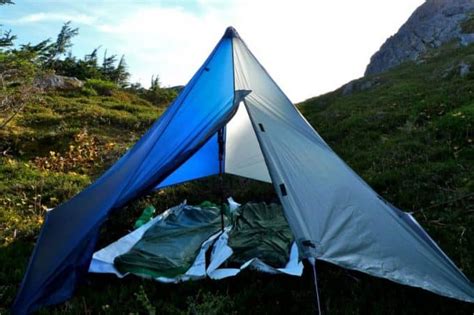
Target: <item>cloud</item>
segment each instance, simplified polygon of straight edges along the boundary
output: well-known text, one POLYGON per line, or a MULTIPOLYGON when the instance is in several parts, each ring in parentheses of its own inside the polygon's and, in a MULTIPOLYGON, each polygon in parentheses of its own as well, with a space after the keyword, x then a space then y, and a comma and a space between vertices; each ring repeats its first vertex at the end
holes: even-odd
POLYGON ((223 32, 223 23, 211 10, 206 10, 198 15, 181 7, 154 7, 138 10, 118 21, 97 25, 98 30, 104 33, 114 43, 110 50, 122 52, 125 54, 133 76, 132 80, 138 80, 147 85, 152 74, 159 74, 163 81, 169 85, 185 84, 201 64, 210 52, 223 32))
POLYGON ((87 25, 92 25, 97 19, 93 16, 83 14, 63 13, 50 13, 40 12, 26 15, 15 19, 2 20, 3 23, 12 24, 14 25, 19 24, 29 24, 43 22, 55 22, 57 21, 62 22, 71 21, 75 23, 87 25))
POLYGON ((86 0, 83 2, 65 5, 54 4, 18 18, 0 21, 6 24, 25 24, 28 28, 41 26, 48 30, 53 28, 48 22, 71 20, 80 27, 81 35, 76 40, 75 52, 85 53, 94 47, 101 45, 117 55, 125 54, 133 80, 147 85, 152 75, 158 74, 165 85, 185 85, 212 50, 227 26, 233 25, 262 64, 291 99, 296 102, 337 88, 350 80, 362 76, 370 57, 390 35, 394 34, 401 25, 424 0, 360 0, 356 1, 338 0, 325 1, 305 0, 261 0, 257 1, 243 0, 222 1, 218 0, 171 1, 131 0, 93 2, 86 0))
POLYGON ((263 65, 293 101, 300 101, 312 96, 333 90, 345 83, 362 75, 371 55, 377 50, 387 37, 393 34, 423 0, 376 1, 370 0, 348 1, 343 0, 325 1, 236 1, 197 0, 191 9, 177 5, 164 7, 158 4, 135 8, 119 19, 98 26, 99 30, 108 36, 116 43, 113 51, 121 51, 126 55, 134 79, 147 84, 152 74, 158 73, 166 84, 173 85, 186 83, 208 55, 228 25, 234 26, 263 65))

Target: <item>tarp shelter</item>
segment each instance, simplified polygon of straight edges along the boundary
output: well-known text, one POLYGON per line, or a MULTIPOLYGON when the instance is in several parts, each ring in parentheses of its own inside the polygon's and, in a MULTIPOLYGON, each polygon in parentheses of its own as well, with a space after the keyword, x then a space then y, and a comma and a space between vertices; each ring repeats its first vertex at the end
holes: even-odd
POLYGON ((15 314, 27 313, 41 306, 62 302, 72 295, 77 282, 87 271, 96 243, 100 227, 112 210, 120 208, 132 200, 155 189, 221 173, 228 173, 272 183, 278 195, 294 237, 304 258, 314 258, 411 286, 420 287, 438 294, 470 302, 474 302, 474 287, 470 281, 441 250, 411 215, 392 206, 376 193, 338 157, 304 118, 263 68, 233 28, 228 28, 208 58, 168 109, 141 139, 116 163, 95 182, 70 200, 48 212, 13 308, 15 314))

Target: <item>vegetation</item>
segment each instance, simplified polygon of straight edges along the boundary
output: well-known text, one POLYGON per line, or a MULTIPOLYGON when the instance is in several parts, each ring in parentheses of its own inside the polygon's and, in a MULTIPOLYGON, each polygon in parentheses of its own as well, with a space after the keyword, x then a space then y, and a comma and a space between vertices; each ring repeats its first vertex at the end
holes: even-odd
POLYGON ((131 91, 136 94, 154 104, 163 104, 168 102, 173 99, 177 96, 180 89, 179 87, 167 88, 163 88, 158 76, 152 76, 150 88, 146 89, 139 84, 132 84, 128 89, 128 91, 131 91))
MULTIPOLYGON (((461 78, 459 71, 460 63, 474 64, 474 45, 463 47, 447 45, 441 49, 432 51, 419 63, 408 63, 388 72, 359 80, 351 85, 301 103, 299 108, 308 120, 336 152, 382 196, 402 209, 410 211, 470 279, 474 279, 474 172, 473 168, 474 80, 472 73, 461 78)), ((0 122, 10 119, 8 125, 0 130, 0 314, 7 313, 23 276, 46 210, 66 201, 93 181, 137 140, 163 112, 164 105, 173 95, 161 99, 159 79, 147 90, 135 84, 124 88, 103 73, 112 74, 109 61, 97 67, 97 51, 81 61, 72 57, 67 61, 79 68, 66 66, 67 56, 51 58, 54 69, 69 74, 74 72, 87 82, 81 90, 70 92, 49 91, 29 93, 32 97, 21 101, 21 109, 11 118, 11 109, 0 111, 0 122)), ((40 310, 40 314, 144 313, 149 314, 222 314, 315 313, 314 288, 310 269, 307 265, 303 277, 276 276, 247 271, 234 278, 218 281, 204 280, 173 285, 156 283, 131 276, 124 279, 103 275, 89 275, 72 299, 60 305, 40 310)), ((442 297, 420 290, 317 262, 323 309, 332 314, 382 313, 387 314, 427 313, 432 314, 471 314, 473 310, 471 305, 442 297)), ((220 197, 219 179, 210 178, 171 188, 146 196, 113 215, 103 227, 98 247, 106 245, 129 231, 144 207, 151 202, 161 212, 185 199, 197 205, 205 199, 218 202, 220 197)), ((2 88, 1 98, 21 92, 17 89, 28 86, 36 74, 50 69, 43 67, 43 55, 31 46, 0 51, 0 73, 16 68, 27 75, 10 76, 2 88)), ((238 201, 272 201, 277 197, 269 185, 227 175, 225 190, 238 201)), ((76 33, 67 23, 67 35, 76 33)), ((56 45, 56 52, 63 41, 43 45, 56 45)))
POLYGON ((4 53, 0 52, 0 114, 3 114, 0 123, 0 129, 4 128, 29 102, 39 101, 41 92, 33 83, 33 75, 41 73, 34 64, 28 61, 28 57, 23 54, 15 52, 9 53, 4 53))
MULTIPOLYGON (((106 49, 100 66, 98 56, 99 47, 81 59, 74 56, 71 51, 73 38, 78 35, 80 29, 72 27, 70 22, 65 22, 54 41, 47 39, 35 44, 29 43, 14 47, 16 36, 10 31, 0 31, 0 88, 1 92, 0 97, 0 129, 5 128, 16 115, 29 103, 40 103, 43 90, 40 82, 53 73, 86 81, 85 85, 81 92, 86 96, 111 96, 113 92, 129 87, 127 95, 132 93, 159 106, 169 103, 177 94, 176 90, 160 87, 158 76, 152 79, 151 89, 142 88, 139 84, 128 84, 129 75, 124 55, 119 60, 117 64, 117 55, 108 55, 106 49)), ((12 1, 5 1, 0 4, 12 4, 12 1)))
MULTIPOLYGON (((116 67, 117 55, 107 55, 107 51, 105 51, 101 66, 97 56, 99 48, 94 49, 91 53, 80 59, 72 55, 71 49, 73 45, 71 40, 79 34, 79 29, 71 27, 71 22, 65 22, 53 43, 50 38, 35 44, 30 43, 21 45, 19 49, 10 49, 10 53, 16 54, 17 58, 24 55, 28 57, 27 59, 41 69, 48 70, 60 75, 75 77, 82 80, 93 79, 107 80, 121 86, 128 86, 127 81, 130 75, 127 71, 127 68, 124 56, 122 56, 116 67)), ((8 35, 12 36, 5 32, 4 38, 8 35)), ((14 39, 9 41, 13 44, 14 39)))

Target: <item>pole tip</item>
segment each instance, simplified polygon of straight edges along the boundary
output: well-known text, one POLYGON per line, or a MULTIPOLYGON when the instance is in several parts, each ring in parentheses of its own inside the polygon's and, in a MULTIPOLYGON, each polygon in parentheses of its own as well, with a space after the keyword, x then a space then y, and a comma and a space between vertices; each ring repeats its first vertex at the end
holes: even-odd
POLYGON ((235 29, 234 27, 230 26, 228 26, 224 34, 224 38, 230 38, 239 37, 239 35, 235 29))

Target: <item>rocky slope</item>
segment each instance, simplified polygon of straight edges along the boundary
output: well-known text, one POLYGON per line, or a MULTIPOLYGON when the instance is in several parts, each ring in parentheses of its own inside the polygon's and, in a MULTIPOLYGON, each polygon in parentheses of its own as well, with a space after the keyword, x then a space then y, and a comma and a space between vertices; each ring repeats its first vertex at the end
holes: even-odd
POLYGON ((391 36, 372 57, 370 62, 366 69, 365 75, 381 73, 402 63, 409 60, 416 60, 430 48, 436 48, 449 41, 455 40, 464 45, 474 42, 474 30, 472 26, 474 19, 474 0, 428 0, 417 9, 395 35, 391 36))

